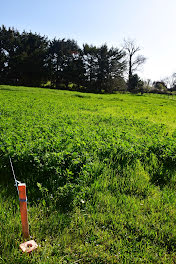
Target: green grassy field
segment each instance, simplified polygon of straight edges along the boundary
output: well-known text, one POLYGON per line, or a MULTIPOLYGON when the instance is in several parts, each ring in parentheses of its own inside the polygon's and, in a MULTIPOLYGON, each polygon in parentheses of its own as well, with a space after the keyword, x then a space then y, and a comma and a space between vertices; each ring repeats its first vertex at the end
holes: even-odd
POLYGON ((76 92, 43 89, 6 86, 0 85, 0 263, 16 264, 21 263, 105 263, 176 263, 176 97, 169 97, 165 95, 137 95, 125 94, 105 95, 83 94, 76 92), (39 244, 38 250, 30 255, 23 254, 19 249, 19 245, 23 240, 21 232, 21 227, 18 197, 9 163, 9 157, 11 155, 17 179, 27 183, 28 209, 31 238, 39 244))

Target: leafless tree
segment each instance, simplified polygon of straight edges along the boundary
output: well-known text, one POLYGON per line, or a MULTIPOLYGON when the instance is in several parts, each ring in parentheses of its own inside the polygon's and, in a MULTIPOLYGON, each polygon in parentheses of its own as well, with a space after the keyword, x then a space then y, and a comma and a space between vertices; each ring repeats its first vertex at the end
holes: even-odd
POLYGON ((130 39, 126 40, 127 39, 124 39, 123 48, 125 50, 127 58, 128 77, 128 84, 130 88, 130 81, 135 71, 139 69, 139 66, 143 65, 145 63, 146 59, 143 55, 138 55, 136 54, 140 51, 140 47, 136 45, 135 41, 130 39))
POLYGON ((167 85, 169 88, 174 88, 176 85, 176 73, 173 73, 172 75, 163 79, 163 80, 167 85))

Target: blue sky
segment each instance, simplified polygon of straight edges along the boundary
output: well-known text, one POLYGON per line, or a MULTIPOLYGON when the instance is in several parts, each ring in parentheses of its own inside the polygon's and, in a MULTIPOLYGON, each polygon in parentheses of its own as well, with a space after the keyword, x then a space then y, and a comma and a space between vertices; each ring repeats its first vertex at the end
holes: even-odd
POLYGON ((84 43, 94 44, 99 46, 102 44, 107 43, 109 47, 121 47, 124 38, 128 38, 135 39, 137 44, 141 47, 141 54, 148 58, 142 70, 138 73, 142 78, 155 80, 159 80, 171 75, 174 72, 176 72, 176 38, 175 29, 176 23, 175 19, 176 9, 176 0, 91 0, 87 1, 81 0, 32 0, 28 1, 22 0, 1 0, 0 11, 0 25, 4 24, 6 27, 12 26, 21 31, 23 30, 35 32, 48 36, 50 39, 55 38, 72 38, 76 40, 80 46, 84 43))

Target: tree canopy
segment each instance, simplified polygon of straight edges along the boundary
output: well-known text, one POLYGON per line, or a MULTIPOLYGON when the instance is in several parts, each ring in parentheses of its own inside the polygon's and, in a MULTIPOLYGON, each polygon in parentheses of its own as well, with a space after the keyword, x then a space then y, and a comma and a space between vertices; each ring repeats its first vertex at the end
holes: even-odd
POLYGON ((120 49, 112 47, 110 49, 105 43, 99 47, 87 44, 84 44, 82 48, 80 48, 75 40, 69 39, 56 39, 50 40, 45 36, 35 33, 23 31, 22 33, 13 28, 7 28, 1 25, 0 30, 0 83, 4 84, 34 86, 49 86, 53 88, 66 89, 75 89, 81 91, 94 92, 98 93, 102 92, 111 93, 114 91, 122 89, 126 90, 126 83, 124 79, 124 73, 126 69, 126 65, 128 65, 129 76, 128 81, 128 88, 130 92, 134 87, 139 87, 139 82, 137 86, 134 74, 135 70, 146 60, 143 56, 136 56, 136 54, 139 50, 139 46, 135 46, 133 42, 127 41, 125 42, 124 49, 120 49))

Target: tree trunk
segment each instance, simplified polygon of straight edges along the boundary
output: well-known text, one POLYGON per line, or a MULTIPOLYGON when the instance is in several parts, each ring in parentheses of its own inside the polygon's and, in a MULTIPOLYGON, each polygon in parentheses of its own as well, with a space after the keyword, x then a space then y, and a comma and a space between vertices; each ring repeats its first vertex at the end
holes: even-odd
POLYGON ((131 86, 132 72, 132 56, 130 53, 129 64, 129 70, 128 83, 128 90, 130 91, 132 87, 131 86))

